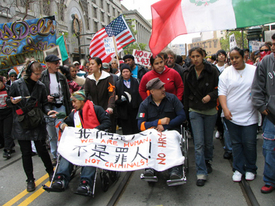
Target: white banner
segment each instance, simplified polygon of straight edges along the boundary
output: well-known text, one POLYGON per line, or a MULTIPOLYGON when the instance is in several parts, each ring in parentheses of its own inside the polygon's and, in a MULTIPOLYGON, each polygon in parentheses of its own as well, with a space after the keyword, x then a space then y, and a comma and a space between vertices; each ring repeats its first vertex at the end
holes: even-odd
POLYGON ((138 50, 134 49, 133 51, 133 55, 135 58, 135 63, 140 64, 144 66, 150 66, 150 58, 152 55, 152 53, 150 52, 138 50))
POLYGON ((148 168, 153 168, 157 171, 163 171, 175 166, 180 165, 184 163, 184 157, 181 152, 180 143, 181 135, 176 131, 168 131, 160 133, 153 129, 147 130, 143 132, 132 135, 121 135, 114 133, 109 133, 93 129, 80 129, 72 127, 66 127, 62 135, 58 150, 61 156, 62 156, 73 164, 81 166, 93 166, 108 170, 121 171, 131 171, 148 168))

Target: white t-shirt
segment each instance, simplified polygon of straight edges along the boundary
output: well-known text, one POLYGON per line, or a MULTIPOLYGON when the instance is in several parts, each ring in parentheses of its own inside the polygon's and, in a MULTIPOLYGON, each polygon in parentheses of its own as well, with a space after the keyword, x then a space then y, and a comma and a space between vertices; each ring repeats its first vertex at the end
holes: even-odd
POLYGON ((49 73, 50 77, 50 94, 54 94, 55 93, 59 94, 60 92, 59 90, 60 86, 58 82, 57 81, 56 74, 54 73, 49 73))
POLYGON ((218 66, 218 64, 214 65, 217 67, 221 74, 224 70, 225 68, 225 65, 221 66, 218 66))
MULTIPOLYGON (((222 95, 226 96, 227 102, 227 106, 232 115, 232 122, 237 125, 246 126, 254 124, 258 122, 258 115, 257 110, 253 107, 251 97, 251 88, 256 68, 254 65, 245 64, 244 70, 238 71, 232 66, 226 68, 219 77, 218 92, 218 96, 222 95)), ((223 111, 221 116, 224 117, 223 111)))

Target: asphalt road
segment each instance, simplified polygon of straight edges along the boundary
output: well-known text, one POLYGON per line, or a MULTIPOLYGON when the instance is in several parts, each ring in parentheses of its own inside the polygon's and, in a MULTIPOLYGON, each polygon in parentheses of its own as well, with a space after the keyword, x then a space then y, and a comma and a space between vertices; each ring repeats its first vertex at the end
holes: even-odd
MULTIPOLYGON (((175 187, 167 187, 166 180, 169 175, 165 172, 159 174, 159 180, 154 186, 150 186, 139 178, 142 171, 134 171, 123 192, 115 205, 122 206, 130 205, 132 206, 163 205, 167 206, 174 205, 202 205, 206 206, 215 205, 219 206, 250 205, 249 199, 243 189, 241 183, 234 183, 231 178, 232 174, 231 162, 222 158, 223 152, 221 140, 214 139, 214 157, 212 165, 213 171, 208 177, 208 179, 204 187, 198 187, 195 185, 196 181, 193 144, 191 139, 189 146, 189 172, 187 175, 187 183, 181 186, 175 187)), ((103 192, 99 176, 97 179, 95 197, 86 197, 74 194, 74 192, 78 185, 79 177, 79 171, 70 183, 69 187, 65 192, 59 193, 48 193, 42 189, 42 184, 49 184, 48 180, 48 176, 45 171, 43 164, 38 156, 33 156, 34 168, 34 172, 37 187, 35 191, 31 193, 26 192, 26 178, 23 170, 20 151, 18 146, 16 146, 16 152, 10 160, 4 160, 2 157, 3 149, 0 150, 0 205, 23 205, 40 206, 63 205, 69 206, 80 205, 107 205, 115 192, 117 191, 126 173, 122 173, 117 183, 111 186, 107 192, 103 192)), ((263 185, 262 177, 264 162, 261 149, 262 143, 262 137, 258 134, 258 157, 257 161, 258 171, 257 178, 253 181, 247 183, 260 206, 268 206, 275 205, 275 192, 268 194, 261 194, 260 189, 263 185)))

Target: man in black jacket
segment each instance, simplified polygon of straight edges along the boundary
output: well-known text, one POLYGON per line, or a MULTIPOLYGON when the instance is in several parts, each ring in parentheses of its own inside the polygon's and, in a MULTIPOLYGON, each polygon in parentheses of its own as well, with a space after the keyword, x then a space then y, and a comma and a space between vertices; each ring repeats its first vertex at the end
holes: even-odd
POLYGON ((143 75, 148 71, 145 67, 141 66, 143 65, 135 64, 134 57, 135 56, 131 55, 128 54, 123 57, 124 62, 130 66, 132 72, 132 76, 138 80, 140 83, 142 76, 143 78, 143 75))
MULTIPOLYGON (((69 87, 67 83, 66 77, 57 71, 60 65, 60 58, 54 55, 49 55, 45 58, 46 66, 47 64, 47 69, 43 71, 40 79, 42 83, 44 83, 46 87, 48 101, 50 104, 51 109, 56 111, 60 113, 65 113, 67 116, 71 111, 71 107, 69 87)), ((47 130, 50 141, 50 144, 52 156, 52 160, 53 164, 56 164, 57 152, 57 138, 58 130, 54 126, 63 119, 48 118, 47 126, 47 130)))
MULTIPOLYGON (((102 130, 108 129, 111 125, 110 119, 106 111, 102 107, 95 105, 90 101, 86 99, 85 93, 82 91, 78 91, 72 94, 71 99, 73 106, 76 111, 71 112, 69 116, 64 121, 59 127, 63 130, 68 126, 74 127, 81 124, 81 128, 88 128, 102 130)), ((60 164, 57 171, 56 175, 54 178, 55 180, 52 186, 55 190, 60 191, 64 191, 67 187, 70 180, 70 175, 73 169, 73 164, 68 161, 65 158, 61 157, 60 164)), ((81 172, 80 183, 77 189, 77 194, 87 195, 91 194, 92 189, 92 185, 94 178, 96 168, 91 166, 85 166, 81 172)))

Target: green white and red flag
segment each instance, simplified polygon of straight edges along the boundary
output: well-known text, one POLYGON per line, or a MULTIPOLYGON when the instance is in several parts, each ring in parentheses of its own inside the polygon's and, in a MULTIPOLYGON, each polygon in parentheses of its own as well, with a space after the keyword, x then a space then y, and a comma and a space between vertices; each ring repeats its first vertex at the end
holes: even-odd
POLYGON ((152 33, 149 44, 151 50, 154 55, 158 54, 166 46, 176 37, 180 35, 198 32, 221 30, 240 28, 270 23, 275 21, 275 0, 161 0, 151 6, 152 14, 152 33))

